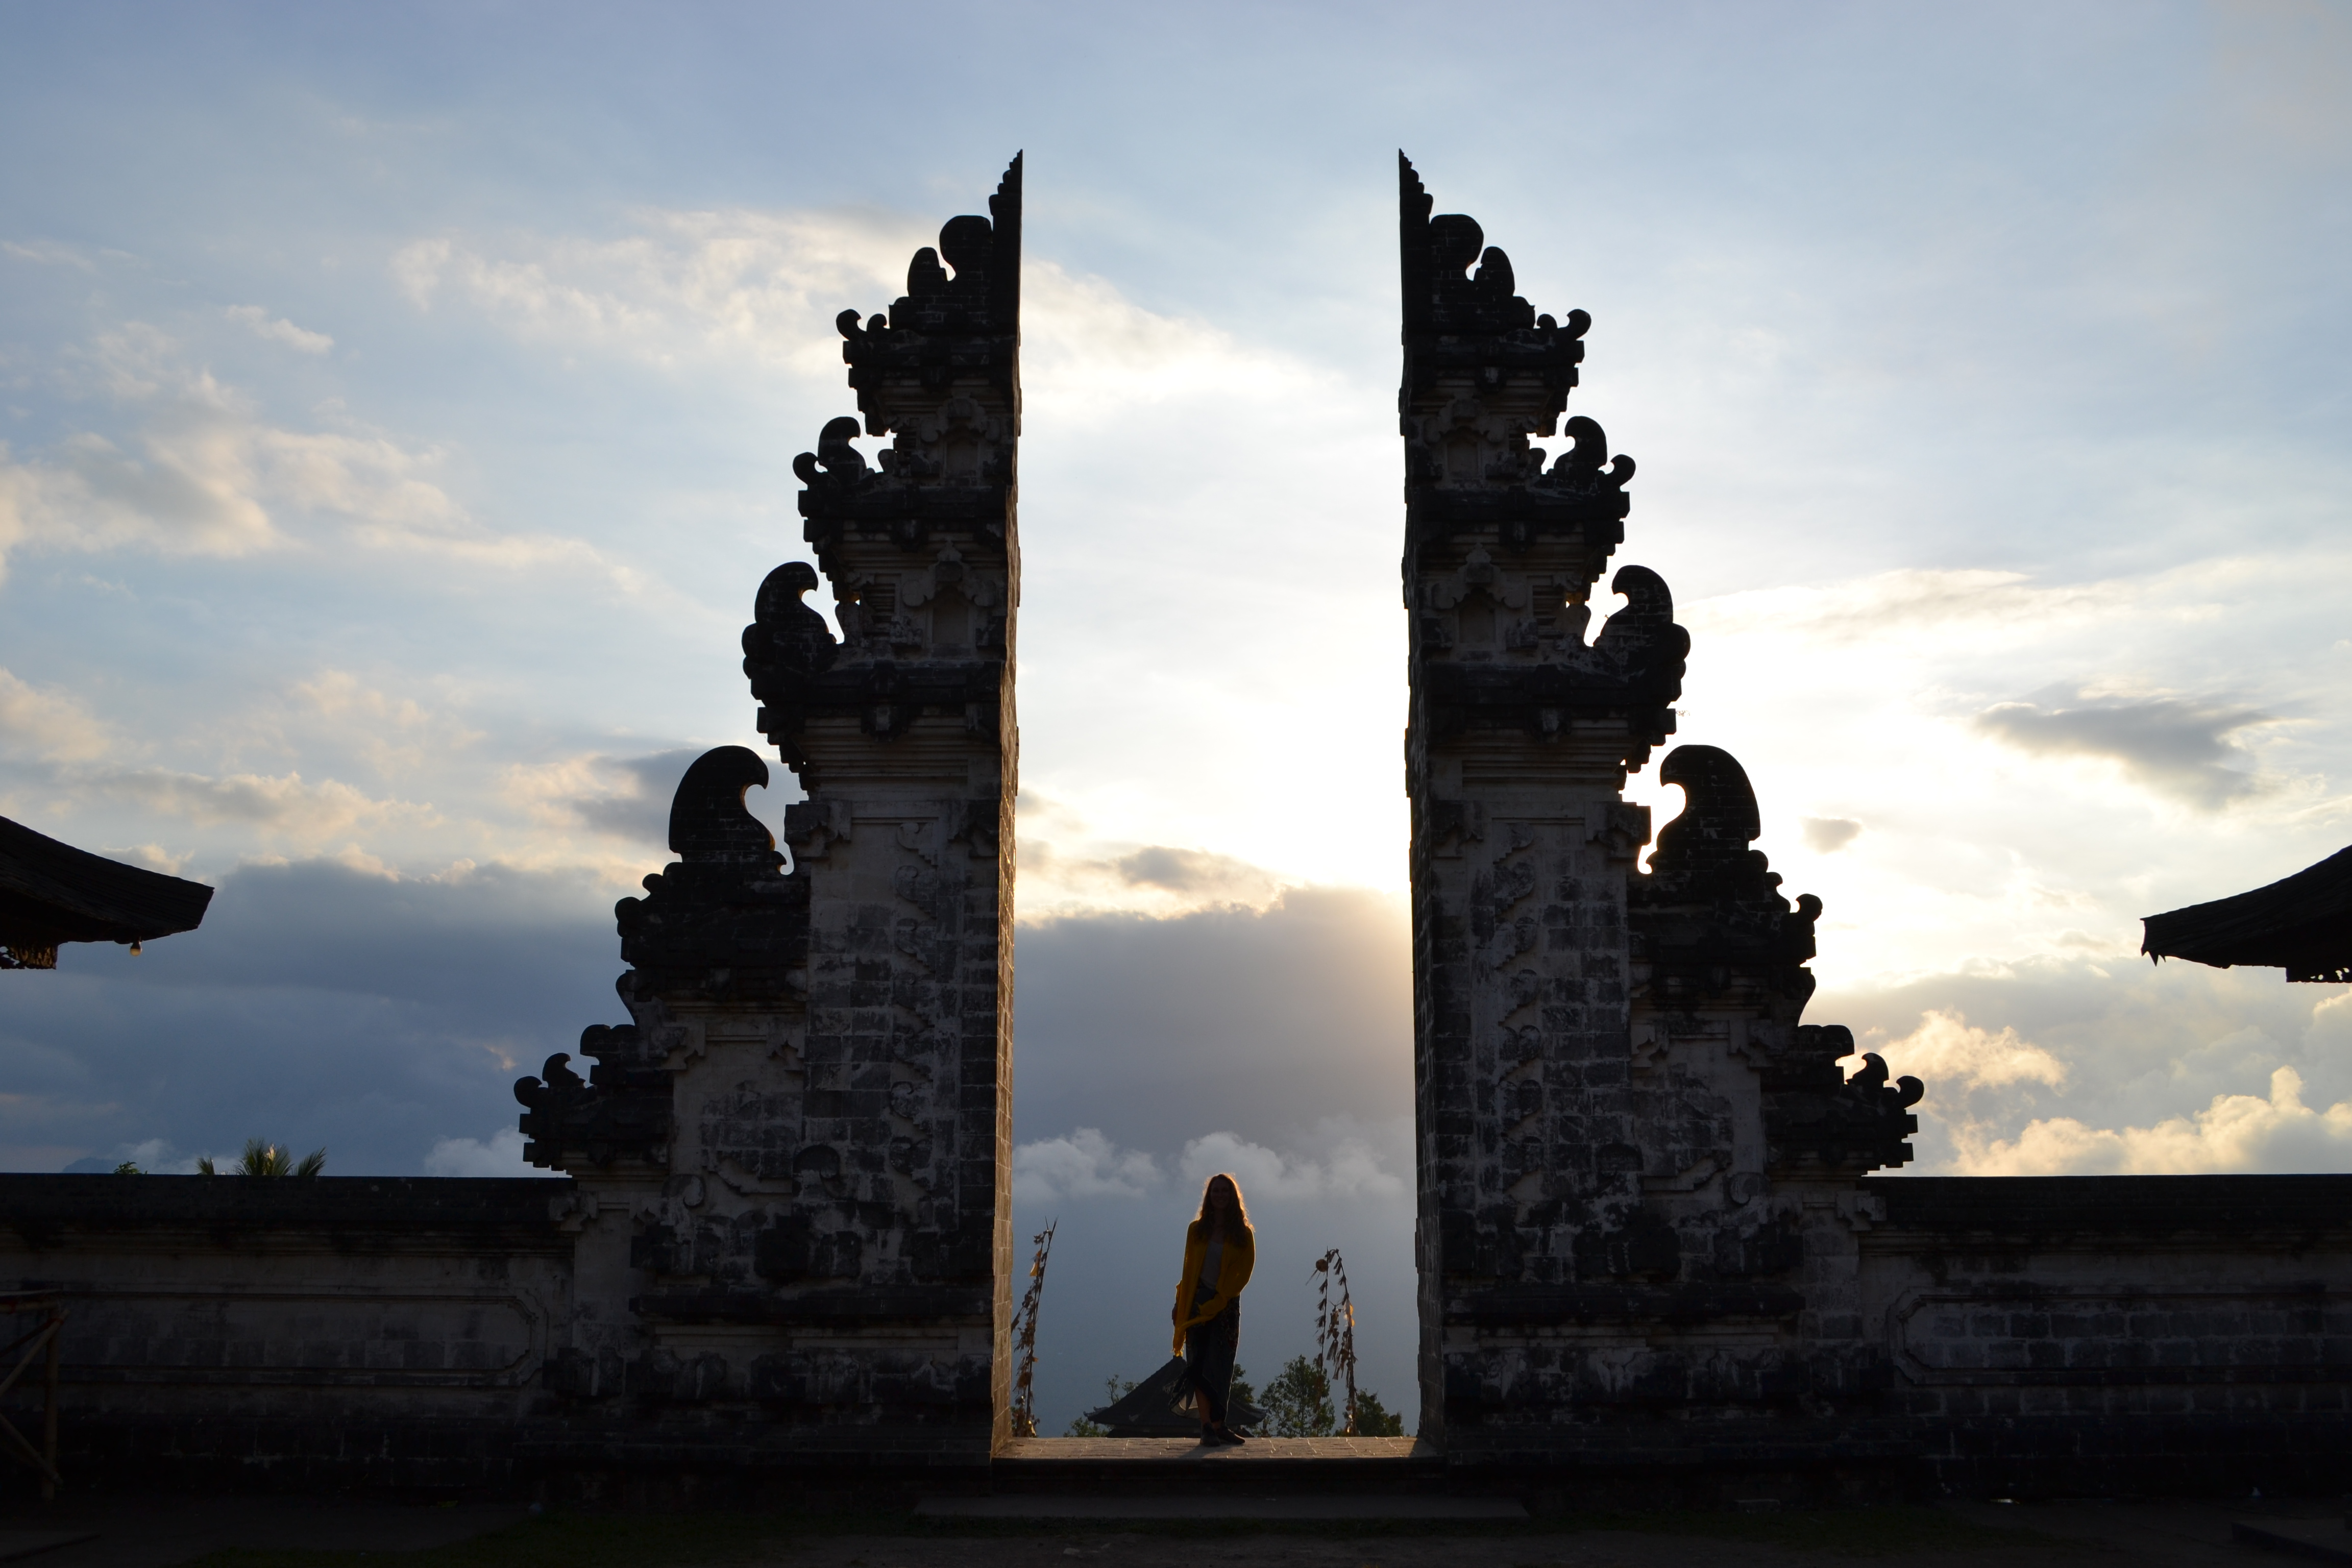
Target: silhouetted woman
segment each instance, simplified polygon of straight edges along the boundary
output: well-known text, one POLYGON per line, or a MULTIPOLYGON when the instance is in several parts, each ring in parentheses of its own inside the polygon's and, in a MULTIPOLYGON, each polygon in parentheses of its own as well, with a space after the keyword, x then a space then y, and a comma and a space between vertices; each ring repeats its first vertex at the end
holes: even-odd
POLYGON ((1239 1295, 1252 1275, 1255 1246, 1237 1184, 1231 1175, 1220 1173, 1206 1183, 1199 1217, 1188 1226, 1183 1269, 1171 1314, 1175 1325, 1174 1350, 1186 1358, 1188 1379, 1202 1425, 1201 1441, 1204 1444, 1239 1444, 1244 1440, 1227 1425, 1227 1399, 1237 1350, 1239 1295))

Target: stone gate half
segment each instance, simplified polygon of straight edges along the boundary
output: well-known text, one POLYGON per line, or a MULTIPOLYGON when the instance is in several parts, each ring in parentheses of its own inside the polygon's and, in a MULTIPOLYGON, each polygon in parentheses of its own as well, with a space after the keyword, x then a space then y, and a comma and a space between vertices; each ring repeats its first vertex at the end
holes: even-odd
POLYGON ((1517 291, 1511 262, 1468 216, 1442 214, 1400 153, 1406 531, 1402 568, 1412 685, 1406 754, 1412 828, 1423 1424, 1458 1460, 1549 1461, 1582 1449, 1621 1450, 1642 1429, 1657 1444, 1787 1438, 1779 1418, 1800 1407, 1826 1422, 1870 1399, 1874 1358, 1855 1311, 1857 1177, 1906 1161, 1918 1080, 1890 1084, 1876 1057, 1849 1081, 1835 1063, 1853 1049, 1848 1030, 1801 1025, 1819 900, 1788 904, 1759 851, 1756 801, 1737 761, 1711 746, 1681 746, 1660 767, 1688 800, 1643 872, 1636 858, 1652 837, 1647 809, 1622 802, 1622 784, 1674 731, 1689 639, 1657 573, 1624 564, 1610 584, 1627 602, 1592 635, 1590 597, 1624 531, 1633 466, 1590 416, 1561 418, 1578 379, 1590 316, 1538 314, 1517 291), (1553 461, 1530 437, 1568 439, 1553 461))
POLYGON ((574 1174, 583 1307, 560 1386, 573 1400, 650 1399, 681 1411, 757 1409, 766 1447, 983 1462, 1006 1431, 1009 1321, 1013 816, 1017 752, 1013 664, 1017 599, 1021 163, 1016 157, 983 216, 954 217, 909 264, 906 295, 867 320, 845 310, 837 321, 860 416, 834 418, 796 462, 805 533, 838 608, 842 639, 804 600, 820 571, 793 561, 761 584, 742 647, 761 730, 809 795, 786 812, 793 874, 742 801, 769 769, 742 747, 706 753, 680 784, 669 829, 677 862, 619 908, 630 1026, 589 1029, 581 1050, 596 1062, 584 1081, 560 1058, 518 1088, 531 1160, 574 1174), (853 443, 861 435, 893 438, 872 468, 853 443))

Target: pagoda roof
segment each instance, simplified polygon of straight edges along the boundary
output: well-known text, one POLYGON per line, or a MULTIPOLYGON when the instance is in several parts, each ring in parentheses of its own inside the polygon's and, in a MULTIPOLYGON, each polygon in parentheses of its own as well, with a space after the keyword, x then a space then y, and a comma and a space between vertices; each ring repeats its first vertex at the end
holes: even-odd
POLYGON ((2352 983, 2352 847, 2279 881, 2244 893, 2145 918, 2143 952, 2154 958, 2175 957, 2218 967, 2242 965, 2285 968, 2288 981, 2352 983))
POLYGON ((194 929, 200 924, 214 891, 211 887, 118 862, 50 838, 10 819, 0 817, 0 967, 54 968, 57 947, 69 942, 137 942, 194 929))
MULTIPOLYGON (((1199 1430, 1199 1419, 1192 1411, 1185 1361, 1180 1356, 1171 1359, 1111 1405, 1087 1413, 1087 1418, 1105 1427, 1107 1436, 1117 1437, 1190 1436, 1199 1430)), ((1264 1410, 1236 1395, 1228 1400, 1228 1426, 1261 1429, 1267 1420, 1264 1410)))

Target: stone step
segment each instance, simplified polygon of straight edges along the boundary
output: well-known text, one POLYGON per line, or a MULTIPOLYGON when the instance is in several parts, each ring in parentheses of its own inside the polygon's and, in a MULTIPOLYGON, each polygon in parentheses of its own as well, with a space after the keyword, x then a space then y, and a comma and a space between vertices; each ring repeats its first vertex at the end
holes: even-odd
POLYGON ((996 1495, 1209 1493, 1240 1496, 1263 1489, 1284 1493, 1430 1495, 1443 1491, 1446 1477, 1441 1449, 1412 1438, 1253 1438, 1239 1447, 1205 1447, 1190 1438, 1016 1438, 996 1456, 990 1468, 990 1489, 996 1495))
POLYGON ((940 1496, 922 1499, 914 1511, 923 1517, 1012 1520, 1193 1521, 1509 1521, 1528 1519, 1526 1509, 1514 1499, 1409 1493, 1335 1492, 1265 1495, 1248 1492, 1163 1492, 1004 1493, 984 1496, 940 1496))
POLYGON ((2312 1560, 2352 1564, 2352 1529, 2344 1519, 2335 1517, 2315 1520, 2272 1518, 2235 1521, 2232 1524, 2232 1539, 2239 1543, 2312 1560))

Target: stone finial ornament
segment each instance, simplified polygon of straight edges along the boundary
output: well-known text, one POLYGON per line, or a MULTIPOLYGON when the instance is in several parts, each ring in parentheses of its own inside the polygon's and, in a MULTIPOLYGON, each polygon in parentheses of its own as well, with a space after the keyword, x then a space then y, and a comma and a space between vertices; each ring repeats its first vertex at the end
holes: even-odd
POLYGON ((992 737, 1003 721, 1010 656, 1012 523, 1016 503, 1022 161, 1016 156, 989 204, 990 215, 956 216, 910 262, 907 292, 884 313, 842 312, 836 322, 861 417, 837 416, 823 427, 816 450, 795 458, 804 534, 833 592, 844 638, 836 647, 814 607, 800 615, 797 596, 818 584, 814 570, 789 564, 772 576, 744 637, 745 671, 761 705, 758 724, 805 786, 814 786, 816 763, 803 739, 812 721, 849 721, 867 740, 896 741, 925 717, 950 716, 992 737), (860 437, 892 437, 871 464, 855 444, 860 437))

